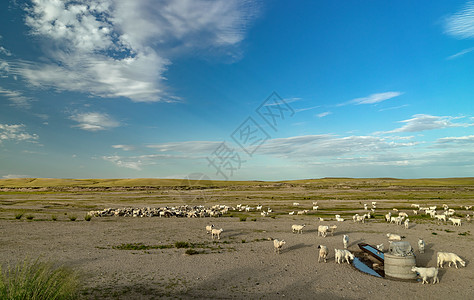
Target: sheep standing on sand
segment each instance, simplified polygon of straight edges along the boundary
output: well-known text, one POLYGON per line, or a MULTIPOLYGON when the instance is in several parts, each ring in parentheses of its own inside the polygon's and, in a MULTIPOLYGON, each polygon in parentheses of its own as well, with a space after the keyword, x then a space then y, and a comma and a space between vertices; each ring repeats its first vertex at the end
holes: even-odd
POLYGON ((345 249, 347 249, 349 241, 349 236, 347 235, 343 235, 343 244, 345 249))
POLYGON ((409 219, 408 218, 404 221, 404 225, 406 229, 409 229, 409 219))
POLYGON ((418 242, 418 249, 420 253, 424 253, 425 247, 425 241, 424 243, 423 239, 419 239, 418 242))
POLYGON ((448 267, 451 267, 452 262, 454 264, 456 268, 458 268, 457 263, 458 261, 464 268, 465 266, 465 262, 457 255, 453 253, 442 252, 438 252, 437 255, 437 266, 441 268, 443 268, 444 263, 447 262, 448 262, 448 267))
POLYGON ((385 216, 386 223, 387 222, 391 222, 391 216, 392 218, 391 213, 392 212, 388 212, 385 216))
POLYGON ((211 225, 207 225, 206 228, 206 232, 207 234, 211 233, 211 232, 214 227, 214 226, 212 223, 211 225))
POLYGON ((224 232, 223 231, 222 227, 221 229, 212 229, 211 232, 211 236, 213 240, 216 235, 217 237, 217 239, 220 240, 220 233, 224 232))
POLYGON ((388 233, 387 235, 388 239, 394 241, 392 240, 396 240, 400 241, 401 240, 401 236, 400 235, 388 233))
POLYGON ((305 224, 301 225, 295 225, 297 224, 293 225, 292 226, 292 232, 294 233, 298 233, 302 234, 303 230, 303 229, 305 226, 305 224))
POLYGON ((329 226, 323 225, 319 225, 318 228, 318 236, 326 237, 327 235, 327 231, 328 233, 329 226))
POLYGON ((453 223, 454 226, 461 226, 461 219, 456 218, 452 218, 452 217, 448 219, 453 223))
POLYGON ((333 236, 335 231, 336 231, 337 227, 337 225, 330 225, 329 227, 329 231, 331 234, 331 236, 333 236))
POLYGON ((352 260, 354 259, 354 255, 349 251, 344 249, 335 249, 335 261, 339 264, 345 260, 348 264, 350 264, 350 260, 352 260))
POLYGON ((328 250, 327 246, 321 245, 318 246, 319 251, 318 264, 322 258, 325 262, 327 262, 328 250))
POLYGON ((434 285, 437 281, 439 284, 438 272, 438 268, 433 267, 427 268, 416 267, 412 267, 411 271, 414 272, 418 273, 419 275, 422 279, 422 284, 429 283, 427 279, 430 277, 433 277, 433 283, 434 285))
POLYGON ((279 241, 278 239, 274 239, 274 249, 275 253, 280 254, 281 249, 284 244, 285 244, 287 243, 283 240, 279 241))

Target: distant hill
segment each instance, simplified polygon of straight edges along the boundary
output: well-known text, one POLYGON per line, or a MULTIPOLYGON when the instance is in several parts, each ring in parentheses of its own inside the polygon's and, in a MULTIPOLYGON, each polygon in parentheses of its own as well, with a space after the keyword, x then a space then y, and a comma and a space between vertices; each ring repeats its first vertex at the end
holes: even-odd
POLYGON ((61 188, 69 187, 86 188, 127 188, 148 187, 152 188, 163 187, 181 187, 185 186, 200 187, 221 187, 244 186, 279 186, 283 185, 296 186, 324 186, 328 187, 333 186, 367 187, 374 186, 380 187, 401 186, 470 186, 474 187, 474 177, 465 177, 463 178, 432 178, 410 179, 382 178, 333 178, 307 179, 283 181, 225 181, 170 179, 137 178, 133 179, 69 179, 47 178, 30 178, 0 179, 0 188, 52 188, 56 187, 61 188))

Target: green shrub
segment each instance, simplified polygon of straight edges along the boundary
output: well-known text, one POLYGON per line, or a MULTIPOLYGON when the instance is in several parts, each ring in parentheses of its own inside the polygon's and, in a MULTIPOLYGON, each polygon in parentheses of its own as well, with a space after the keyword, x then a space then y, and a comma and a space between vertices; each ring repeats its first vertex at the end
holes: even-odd
POLYGON ((91 215, 87 214, 86 214, 84 218, 86 222, 87 221, 91 221, 92 217, 91 215))
POLYGON ((24 213, 16 213, 15 215, 15 219, 19 219, 18 220, 22 218, 23 214, 24 213))
POLYGON ((51 217, 52 221, 57 221, 57 216, 56 215, 52 215, 51 217))
POLYGON ((187 249, 185 253, 185 254, 190 255, 200 254, 201 252, 191 248, 189 249, 187 249))
POLYGON ((34 219, 34 215, 28 215, 25 217, 29 220, 33 220, 34 219))
POLYGON ((40 262, 37 260, 33 262, 26 260, 22 263, 20 263, 13 267, 9 266, 4 270, 0 267, 0 299, 37 299, 41 300, 56 299, 74 299, 78 298, 78 293, 80 284, 78 274, 71 269, 61 266, 56 266, 52 263, 48 262, 40 262))
POLYGON ((74 221, 78 218, 74 215, 69 215, 69 216, 70 221, 74 221))
POLYGON ((256 218, 252 218, 251 221, 255 221, 254 222, 258 220, 256 218))
POLYGON ((175 242, 175 247, 178 248, 190 248, 191 246, 188 242, 178 241, 179 242, 175 242))
POLYGON ((247 218, 247 217, 242 216, 238 219, 242 222, 245 222, 247 218))

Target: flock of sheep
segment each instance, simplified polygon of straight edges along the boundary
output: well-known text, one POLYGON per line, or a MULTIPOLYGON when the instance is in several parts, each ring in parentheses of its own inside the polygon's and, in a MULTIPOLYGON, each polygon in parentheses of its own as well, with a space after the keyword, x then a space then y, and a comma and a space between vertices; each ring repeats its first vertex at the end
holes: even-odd
MULTIPOLYGON (((438 268, 442 268, 446 262, 450 268, 452 264, 458 269, 457 263, 464 267, 465 263, 459 256, 453 253, 443 252, 437 252, 437 267, 417 267, 415 266, 410 270, 417 273, 422 279, 422 284, 428 283, 428 278, 433 278, 433 284, 439 282, 438 273, 438 268)), ((421 207, 415 203, 411 205, 419 210, 413 210, 413 215, 424 214, 428 214, 433 218, 446 222, 446 216, 453 216, 455 212, 454 209, 449 209, 448 205, 443 205, 444 212, 440 214, 436 211, 437 206, 425 207, 421 207)), ((339 264, 346 262, 350 264, 350 260, 354 260, 354 254, 347 250, 349 242, 349 236, 345 234, 342 239, 342 243, 343 249, 334 249, 334 254, 335 262, 339 264)), ((409 230, 409 222, 408 213, 399 211, 397 216, 392 215, 392 212, 388 212, 385 216, 385 220, 389 223, 393 223, 398 225, 402 225, 409 230)), ((365 220, 372 218, 376 208, 376 202, 372 202, 372 207, 370 211, 362 215, 356 214, 353 217, 353 222, 365 223, 365 220)), ((329 232, 332 236, 338 225, 318 225, 318 237, 326 237, 329 232)), ((327 262, 329 251, 328 247, 324 245, 318 245, 319 252, 318 263, 321 261, 327 262)), ((214 225, 208 225, 205 230, 212 235, 212 239, 220 239, 220 234, 224 230, 214 228, 214 225)), ((274 252, 280 255, 282 247, 286 244, 285 240, 273 239, 274 252)), ((298 234, 302 234, 306 224, 293 224, 291 228, 292 233, 298 234)), ((403 237, 397 234, 389 233, 387 235, 390 244, 394 241, 400 241, 403 237)), ((424 253, 425 247, 425 242, 420 238, 417 244, 419 253, 424 253)), ((447 220, 451 220, 454 226, 461 226, 461 219, 450 217, 447 220)), ((238 210, 243 210, 250 211, 249 206, 238 205, 238 210)), ((335 221, 342 222, 345 220, 339 215, 335 215, 335 221)), ((379 252, 383 252, 383 243, 375 246, 379 252)), ((313 202, 313 210, 317 210, 319 207, 316 202, 313 202)), ((300 210, 298 214, 305 214, 310 210, 300 210)), ((470 210, 473 206, 464 206, 465 210, 470 210)), ((465 218, 469 222, 471 217, 468 213, 465 218)), ((367 204, 364 204, 364 210, 369 210, 367 204)), ((258 205, 256 210, 262 210, 262 206, 258 205)), ((301 205, 295 201, 294 206, 301 205)), ((268 209, 266 215, 272 210, 268 209)), ((288 213, 294 215, 295 211, 288 213)), ((325 221, 321 217, 319 221, 325 221)), ((396 212, 398 209, 392 209, 396 212)))

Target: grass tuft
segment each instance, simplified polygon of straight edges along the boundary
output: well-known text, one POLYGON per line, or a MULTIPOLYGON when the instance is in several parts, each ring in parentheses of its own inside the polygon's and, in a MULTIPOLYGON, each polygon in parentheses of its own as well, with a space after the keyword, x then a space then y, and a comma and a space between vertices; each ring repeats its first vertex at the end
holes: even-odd
POLYGON ((56 215, 52 215, 51 218, 52 221, 57 221, 57 216, 56 215))
POLYGON ((198 251, 194 249, 190 248, 191 249, 187 249, 185 252, 185 254, 189 255, 193 255, 203 253, 200 251, 198 251))
POLYGON ((87 214, 86 214, 84 218, 86 222, 87 221, 91 221, 92 217, 91 215, 87 214))
POLYGON ((23 214, 24 213, 16 213, 15 215, 15 219, 19 219, 18 220, 22 218, 23 214))
POLYGON ((189 244, 191 243, 181 241, 175 242, 175 247, 178 248, 189 248, 193 245, 189 244))
POLYGON ((242 216, 238 219, 242 222, 245 222, 247 218, 247 217, 242 216))
POLYGON ((41 300, 56 299, 74 299, 78 298, 78 294, 80 282, 78 274, 71 269, 63 266, 54 266, 54 264, 49 262, 40 262, 37 260, 33 262, 26 260, 22 263, 20 263, 13 267, 9 266, 4 270, 0 267, 0 299, 37 299, 41 300))
POLYGON ((28 215, 25 217, 29 220, 33 220, 34 219, 34 215, 28 215))
POLYGON ((68 216, 70 220, 71 221, 76 221, 77 217, 74 215, 70 215, 68 216))

